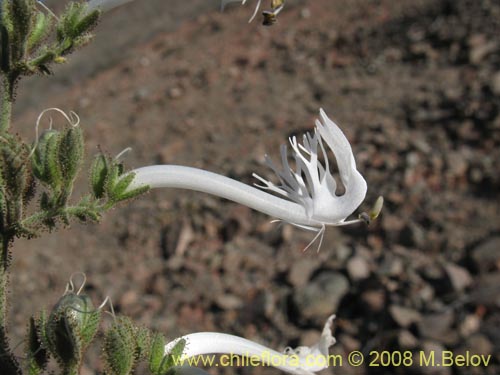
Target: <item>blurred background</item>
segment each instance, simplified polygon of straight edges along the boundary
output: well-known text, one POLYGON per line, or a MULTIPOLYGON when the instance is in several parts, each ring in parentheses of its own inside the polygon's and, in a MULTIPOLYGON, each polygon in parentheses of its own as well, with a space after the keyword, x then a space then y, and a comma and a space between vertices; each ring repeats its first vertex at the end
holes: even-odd
MULTIPOLYGON (((270 224, 270 218, 238 205, 203 194, 176 190, 155 191, 106 215, 101 224, 76 225, 33 241, 17 241, 13 253, 11 332, 14 343, 21 341, 29 314, 57 303, 72 272, 85 271, 88 281, 86 291, 97 305, 109 295, 116 310, 172 338, 196 331, 217 331, 239 335, 278 349, 316 343, 326 317, 336 312, 335 335, 338 341, 331 353, 407 350, 483 354, 493 354, 489 367, 404 368, 343 367, 325 370, 324 374, 500 374, 500 167, 500 5, 498 1, 406 0, 289 0, 274 27, 261 27, 259 18, 248 24, 254 4, 228 6, 222 14, 217 0, 163 1, 137 1, 104 15, 94 42, 73 55, 67 65, 56 68, 54 77, 34 77, 21 83, 15 109, 14 125, 26 139, 33 139, 36 116, 48 106, 77 111, 86 134, 88 162, 100 148, 114 156, 127 147, 134 149, 124 159, 129 168, 161 163, 199 167, 253 184, 252 172, 272 178, 262 161, 266 152, 276 160, 280 147, 289 136, 311 131, 320 106, 339 124, 351 142, 360 172, 368 182, 367 202, 359 208, 366 211, 380 194, 387 200, 380 219, 369 227, 328 228, 321 251, 301 252, 314 235, 286 225, 270 224)), ((210 369, 211 374, 279 374, 277 370, 266 368, 210 369)), ((98 347, 90 352, 82 375, 101 373, 98 347)), ((87 192, 87 179, 83 175, 78 193, 87 192)), ((62 2, 52 0, 45 3, 57 11, 62 2)))

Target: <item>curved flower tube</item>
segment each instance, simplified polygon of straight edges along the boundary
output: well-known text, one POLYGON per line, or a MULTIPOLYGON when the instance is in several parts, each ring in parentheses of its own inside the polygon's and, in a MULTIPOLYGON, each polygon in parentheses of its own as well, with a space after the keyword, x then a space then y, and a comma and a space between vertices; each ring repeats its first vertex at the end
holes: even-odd
POLYGON ((173 165, 157 165, 139 168, 131 171, 136 175, 127 190, 132 190, 146 185, 152 188, 183 188, 207 193, 237 202, 291 224, 318 233, 308 247, 318 238, 322 238, 326 226, 341 226, 361 222, 369 222, 377 217, 382 207, 382 197, 377 201, 372 212, 362 214, 356 219, 345 221, 364 200, 367 189, 366 181, 356 168, 356 164, 349 142, 338 126, 328 118, 322 108, 313 134, 305 133, 302 144, 298 143, 295 137, 290 138, 295 169, 289 165, 286 145, 281 147, 282 168, 277 168, 266 154, 266 162, 275 173, 279 181, 278 186, 254 174, 261 184, 255 186, 275 194, 270 194, 227 177, 199 169, 173 165), (327 153, 323 142, 325 142, 336 158, 340 179, 345 191, 342 195, 336 195, 337 184, 330 170, 327 153))
POLYGON ((134 1, 132 0, 90 0, 88 3, 87 11, 90 12, 96 9, 98 9, 102 12, 106 12, 116 7, 120 6, 129 2, 134 1))
POLYGON ((331 331, 335 315, 331 315, 327 320, 324 326, 319 342, 311 347, 301 346, 294 349, 289 347, 282 353, 241 337, 219 333, 203 332, 185 335, 172 341, 165 346, 165 355, 169 355, 179 340, 185 339, 186 343, 181 357, 176 359, 175 362, 181 363, 186 363, 188 358, 200 355, 211 354, 225 354, 256 358, 264 365, 270 365, 290 374, 301 375, 310 375, 323 369, 328 367, 328 356, 330 346, 334 345, 336 341, 331 331))

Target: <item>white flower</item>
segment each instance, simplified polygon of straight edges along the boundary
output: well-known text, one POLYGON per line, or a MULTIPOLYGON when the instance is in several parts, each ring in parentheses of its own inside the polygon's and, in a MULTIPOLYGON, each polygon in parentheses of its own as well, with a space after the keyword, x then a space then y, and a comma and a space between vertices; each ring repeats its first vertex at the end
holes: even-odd
POLYGON ((182 188, 204 192, 234 201, 304 229, 319 232, 308 247, 318 238, 322 239, 326 226, 341 226, 370 220, 376 218, 382 207, 382 198, 378 200, 371 214, 363 213, 358 219, 346 220, 364 200, 367 189, 366 181, 356 168, 356 164, 349 142, 337 125, 327 117, 324 111, 320 109, 320 120, 316 122, 314 134, 304 134, 303 144, 299 144, 295 137, 291 137, 292 155, 295 162, 295 170, 289 165, 286 145, 281 147, 282 169, 277 168, 266 156, 267 163, 279 178, 279 186, 254 174, 262 184, 256 186, 277 195, 270 194, 221 175, 194 168, 170 165, 158 165, 140 168, 133 171, 135 177, 128 190, 147 185, 151 188, 182 188), (342 195, 336 195, 337 185, 331 173, 324 142, 335 156, 341 182, 345 191, 342 195))
POLYGON ((328 367, 328 358, 330 346, 334 345, 336 341, 331 332, 333 321, 336 317, 333 315, 329 317, 324 326, 319 342, 311 347, 301 346, 294 349, 287 348, 281 353, 249 340, 228 334, 205 332, 190 334, 176 339, 172 341, 165 346, 165 355, 170 354, 175 345, 181 340, 184 339, 186 343, 184 350, 180 358, 175 359, 174 362, 184 363, 188 363, 187 359, 195 356, 209 354, 225 354, 242 356, 246 357, 259 358, 262 365, 270 365, 290 374, 301 375, 310 375, 323 369, 328 367))
MULTIPOLYGON (((319 225, 340 225, 361 204, 365 197, 367 189, 367 184, 363 177, 357 170, 351 147, 347 139, 335 123, 326 116, 325 112, 321 108, 320 113, 320 121, 316 119, 316 127, 313 135, 306 133, 303 137, 303 144, 298 143, 295 136, 289 139, 293 152, 293 157, 296 165, 294 170, 289 166, 286 146, 281 147, 281 156, 283 169, 279 170, 266 155, 266 162, 279 178, 280 182, 279 187, 255 174, 253 175, 265 185, 257 185, 263 189, 267 189, 301 205, 305 208, 308 216, 319 225), (330 171, 328 159, 323 143, 323 139, 334 154, 336 159, 341 181, 346 192, 342 195, 336 195, 337 185, 330 171), (323 164, 318 156, 323 156, 323 164)), ((292 223, 300 226, 301 223, 292 223)))

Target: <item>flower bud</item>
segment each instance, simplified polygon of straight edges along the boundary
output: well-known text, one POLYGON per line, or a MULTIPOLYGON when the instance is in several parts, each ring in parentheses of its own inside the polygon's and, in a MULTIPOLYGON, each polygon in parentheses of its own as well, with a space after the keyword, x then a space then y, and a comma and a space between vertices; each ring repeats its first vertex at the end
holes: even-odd
POLYGON ((61 138, 58 149, 58 160, 62 177, 66 184, 72 184, 78 172, 82 162, 83 157, 84 145, 82 130, 79 126, 68 126, 61 133, 61 138))
POLYGON ((109 170, 109 166, 110 162, 108 157, 101 153, 98 153, 95 157, 92 163, 90 174, 90 183, 93 195, 98 199, 103 198, 105 194, 106 190, 106 181, 108 176, 109 170))
POLYGON ((60 136, 60 132, 56 130, 51 129, 49 130, 45 130, 39 137, 34 146, 34 150, 31 159, 33 173, 38 179, 50 185, 51 177, 50 167, 56 169, 56 160, 53 159, 55 155, 49 156, 49 152, 53 153, 57 149, 57 145, 59 142, 60 136))
POLYGON ((49 350, 59 363, 66 368, 71 368, 79 365, 82 358, 83 352, 93 338, 97 331, 99 325, 101 312, 99 309, 95 309, 89 297, 85 295, 79 295, 70 292, 64 295, 54 307, 50 315, 46 325, 46 337, 49 350))
POLYGON ((106 368, 106 373, 112 375, 128 375, 133 371, 136 361, 136 345, 135 336, 136 330, 129 318, 125 317, 121 317, 116 319, 112 326, 107 331, 104 338, 103 351, 103 357, 106 368))

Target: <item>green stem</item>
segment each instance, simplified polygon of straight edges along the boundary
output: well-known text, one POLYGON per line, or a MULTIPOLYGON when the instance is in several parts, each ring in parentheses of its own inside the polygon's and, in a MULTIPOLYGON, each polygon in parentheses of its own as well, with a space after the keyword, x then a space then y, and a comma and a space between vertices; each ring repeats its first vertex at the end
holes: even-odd
POLYGON ((2 236, 0 243, 0 324, 0 367, 2 375, 17 375, 21 374, 21 369, 9 345, 7 334, 7 306, 8 282, 9 276, 8 272, 9 256, 9 250, 11 239, 2 236))
POLYGON ((8 130, 10 126, 12 112, 13 98, 13 83, 11 77, 4 77, 2 81, 2 99, 0 117, 0 134, 4 134, 8 130))
MULTIPOLYGON (((52 219, 56 219, 61 216, 66 215, 72 216, 80 214, 86 210, 80 206, 69 206, 67 207, 56 210, 43 211, 37 212, 26 218, 20 221, 20 225, 24 228, 35 227, 42 225, 46 220, 52 219)), ((98 205, 100 206, 96 206, 96 209, 100 211, 107 206, 98 205)))

